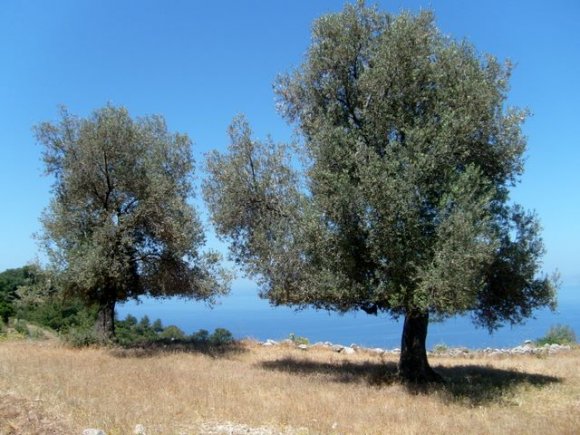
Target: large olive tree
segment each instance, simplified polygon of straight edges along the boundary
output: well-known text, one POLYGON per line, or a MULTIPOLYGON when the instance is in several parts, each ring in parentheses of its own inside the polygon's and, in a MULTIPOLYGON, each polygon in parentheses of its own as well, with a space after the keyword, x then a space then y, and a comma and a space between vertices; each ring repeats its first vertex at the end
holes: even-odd
POLYGON ((304 63, 292 73, 280 77, 275 86, 283 115, 297 126, 306 159, 302 164, 290 160, 288 147, 253 140, 247 122, 238 118, 231 127, 231 144, 227 153, 212 153, 207 162, 209 177, 205 185, 205 194, 218 234, 230 240, 232 256, 261 281, 262 294, 276 304, 309 305, 343 312, 360 309, 370 313, 386 312, 404 318, 399 373, 404 380, 433 381, 440 378, 428 365, 425 344, 429 318, 441 319, 471 311, 476 322, 491 329, 505 322, 516 323, 531 315, 535 308, 554 304, 555 291, 552 279, 538 276, 543 248, 536 218, 509 200, 509 190, 521 176, 526 142, 520 127, 528 113, 506 106, 510 66, 488 55, 482 57, 469 43, 453 41, 437 30, 431 13, 387 15, 359 3, 321 18, 313 26, 313 39, 304 63))
POLYGON ((116 303, 141 296, 181 296, 199 299, 209 299, 227 290, 218 266, 219 257, 214 253, 199 254, 204 242, 202 227, 196 212, 188 202, 193 194, 192 180, 193 164, 190 139, 186 135, 170 133, 162 117, 156 115, 132 120, 126 109, 108 105, 85 119, 76 118, 63 109, 59 123, 43 123, 36 127, 37 140, 44 146, 43 158, 47 173, 55 178, 52 201, 42 217, 43 229, 42 239, 63 291, 82 297, 88 305, 98 305, 97 335, 106 341, 114 335, 114 311, 116 303))

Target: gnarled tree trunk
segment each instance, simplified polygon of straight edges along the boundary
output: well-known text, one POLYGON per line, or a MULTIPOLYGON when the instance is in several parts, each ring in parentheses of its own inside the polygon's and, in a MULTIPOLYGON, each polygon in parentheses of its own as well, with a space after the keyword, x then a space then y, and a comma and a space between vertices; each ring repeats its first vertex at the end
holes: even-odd
POLYGON ((110 300, 102 301, 99 305, 94 331, 96 336, 99 341, 105 343, 111 341, 114 337, 115 333, 114 322, 115 305, 116 301, 112 299, 110 300))
POLYGON ((400 358, 398 368, 398 376, 405 381, 416 383, 442 382, 443 378, 432 369, 428 363, 426 351, 426 340, 428 325, 429 314, 416 311, 406 313, 403 328, 400 358))

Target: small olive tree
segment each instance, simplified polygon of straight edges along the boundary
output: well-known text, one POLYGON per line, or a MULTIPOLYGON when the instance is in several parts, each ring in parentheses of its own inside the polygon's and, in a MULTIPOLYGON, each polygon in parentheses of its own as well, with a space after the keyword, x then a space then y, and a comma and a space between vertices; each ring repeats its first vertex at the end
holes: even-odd
POLYGON ((59 123, 43 123, 36 127, 37 140, 44 146, 43 158, 47 174, 55 177, 52 200, 42 217, 43 231, 41 239, 58 277, 59 285, 65 292, 81 297, 89 305, 99 306, 95 333, 104 341, 114 336, 114 311, 116 303, 141 296, 181 296, 207 300, 226 292, 227 280, 218 267, 219 256, 212 252, 199 254, 205 241, 202 227, 196 212, 188 202, 193 193, 192 181, 193 163, 190 140, 186 135, 170 133, 162 116, 150 116, 133 120, 125 109, 108 105, 85 119, 76 118, 63 109, 59 123))
POLYGON ((324 16, 314 23, 312 42, 303 65, 290 74, 281 76, 275 85, 282 114, 297 126, 307 163, 291 164, 288 146, 253 141, 248 123, 239 118, 231 126, 231 145, 226 153, 213 152, 207 159, 208 178, 203 190, 218 233, 231 241, 232 256, 260 281, 262 294, 275 304, 306 305, 343 312, 360 309, 370 313, 386 312, 404 318, 399 371, 401 378, 419 382, 440 380, 426 360, 426 338, 429 318, 441 319, 471 311, 476 322, 493 330, 504 322, 517 323, 530 316, 535 308, 555 304, 554 280, 538 275, 543 249, 537 218, 509 200, 509 190, 522 174, 526 141, 520 128, 527 112, 506 107, 510 64, 500 64, 493 56, 480 56, 469 43, 452 41, 437 29, 431 13, 388 15, 359 3, 339 13, 324 16))

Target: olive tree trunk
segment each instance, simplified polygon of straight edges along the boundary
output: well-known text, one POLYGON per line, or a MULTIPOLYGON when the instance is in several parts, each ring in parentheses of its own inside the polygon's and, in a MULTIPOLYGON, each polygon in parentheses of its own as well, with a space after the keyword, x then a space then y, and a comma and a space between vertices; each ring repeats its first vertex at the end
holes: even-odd
POLYGON ((429 314, 415 311, 411 311, 405 315, 402 337, 400 358, 398 366, 398 375, 402 380, 415 383, 421 383, 442 382, 443 378, 431 368, 427 360, 426 345, 426 339, 428 326, 429 314))
POLYGON ((97 340, 105 343, 110 341, 114 338, 115 334, 114 316, 115 310, 115 305, 116 301, 113 299, 111 300, 102 301, 99 305, 94 330, 97 340))

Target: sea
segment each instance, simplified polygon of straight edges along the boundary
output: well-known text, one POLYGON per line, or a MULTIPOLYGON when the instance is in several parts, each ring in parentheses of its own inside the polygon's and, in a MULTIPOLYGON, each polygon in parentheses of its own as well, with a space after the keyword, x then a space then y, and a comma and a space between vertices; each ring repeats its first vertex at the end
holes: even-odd
MULTIPOLYGON (((290 334, 307 338, 311 343, 324 342, 347 345, 354 344, 365 347, 379 347, 389 349, 400 347, 403 319, 394 319, 387 314, 369 315, 361 311, 343 314, 323 310, 305 309, 297 311, 288 307, 275 307, 259 297, 255 284, 246 280, 235 281, 231 294, 222 298, 212 308, 205 303, 179 298, 158 299, 143 298, 118 305, 116 314, 120 320, 130 314, 138 318, 147 315, 151 321, 159 318, 165 326, 174 324, 188 334, 204 329, 210 332, 217 328, 226 328, 238 339, 249 338, 262 341, 268 339, 280 340, 288 338, 290 334)), ((515 326, 505 325, 491 333, 474 325, 469 315, 457 316, 441 322, 430 322, 427 340, 428 350, 439 344, 451 347, 466 347, 472 349, 513 347, 521 344, 526 340, 533 340, 544 336, 550 327, 557 324, 570 326, 580 339, 580 285, 565 285, 559 289, 557 309, 553 312, 548 309, 541 309, 523 323, 515 326)))

